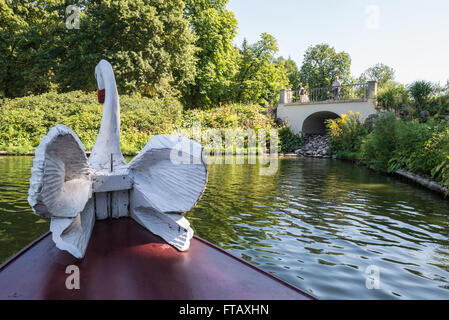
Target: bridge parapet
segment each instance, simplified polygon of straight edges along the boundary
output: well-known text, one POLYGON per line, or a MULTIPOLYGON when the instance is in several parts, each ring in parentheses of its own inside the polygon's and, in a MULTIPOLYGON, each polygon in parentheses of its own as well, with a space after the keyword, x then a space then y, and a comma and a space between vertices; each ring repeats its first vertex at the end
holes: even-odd
POLYGON ((350 85, 342 86, 337 98, 334 95, 333 88, 330 86, 307 89, 303 89, 303 94, 301 95, 298 88, 297 90, 287 89, 281 90, 280 97, 280 104, 304 103, 308 104, 337 103, 341 103, 355 101, 366 101, 373 98, 377 95, 377 81, 369 81, 369 82, 350 85))

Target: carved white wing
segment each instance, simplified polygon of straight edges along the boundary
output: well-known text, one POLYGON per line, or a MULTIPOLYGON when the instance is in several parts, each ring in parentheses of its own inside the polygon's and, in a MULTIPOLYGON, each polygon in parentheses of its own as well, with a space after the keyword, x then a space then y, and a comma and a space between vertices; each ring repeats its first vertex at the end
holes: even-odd
POLYGON ((95 211, 93 197, 87 203, 84 209, 74 218, 67 218, 53 217, 51 220, 50 229, 52 233, 53 240, 59 249, 68 251, 70 253, 75 257, 79 259, 83 258, 95 223, 95 211))
POLYGON ((94 223, 94 213, 87 204, 92 195, 92 175, 82 143, 72 130, 63 125, 57 125, 50 130, 48 134, 44 137, 35 152, 31 174, 28 200, 33 210, 42 217, 52 219, 50 228, 53 233, 53 238, 59 248, 68 251, 78 258, 83 257, 94 223))
POLYGON ((200 198, 205 188, 207 181, 207 165, 202 146, 195 141, 180 137, 164 135, 160 135, 153 138, 138 155, 129 163, 130 173, 135 181, 131 193, 130 204, 131 216, 137 221, 152 232, 160 236, 169 243, 181 251, 188 249, 190 239, 194 235, 189 223, 181 214, 193 208, 200 198))
POLYGON ((87 158, 80 140, 69 128, 63 125, 57 125, 51 129, 47 135, 43 138, 39 146, 36 150, 31 173, 29 193, 28 201, 35 212, 39 215, 46 218, 50 218, 54 216, 63 217, 76 217, 83 209, 88 200, 91 196, 91 172, 87 162, 87 158))

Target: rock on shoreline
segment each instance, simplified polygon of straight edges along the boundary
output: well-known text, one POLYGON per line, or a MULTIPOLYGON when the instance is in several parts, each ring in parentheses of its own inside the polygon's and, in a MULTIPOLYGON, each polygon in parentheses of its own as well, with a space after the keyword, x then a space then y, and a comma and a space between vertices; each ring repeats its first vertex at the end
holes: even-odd
POLYGON ((330 158, 331 156, 330 152, 330 148, 328 139, 326 135, 310 135, 305 137, 306 143, 299 149, 295 151, 296 155, 300 156, 309 157, 315 157, 330 158))

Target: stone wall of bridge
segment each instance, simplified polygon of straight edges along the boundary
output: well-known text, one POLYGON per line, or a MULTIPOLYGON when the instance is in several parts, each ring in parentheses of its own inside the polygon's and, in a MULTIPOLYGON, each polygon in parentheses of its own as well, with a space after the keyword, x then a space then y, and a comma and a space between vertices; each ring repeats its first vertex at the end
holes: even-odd
POLYGON ((337 118, 351 110, 355 113, 360 112, 360 121, 365 121, 369 115, 376 113, 376 109, 375 100, 371 99, 365 101, 338 102, 326 103, 303 103, 279 104, 276 112, 277 118, 288 122, 291 129, 294 133, 302 132, 304 134, 321 134, 325 133, 325 127, 324 123, 326 119, 332 119, 337 118))
POLYGON ((281 90, 280 101, 276 111, 276 116, 283 121, 288 123, 291 129, 294 133, 313 134, 324 134, 326 131, 325 121, 328 119, 334 119, 339 117, 343 114, 345 114, 352 110, 354 113, 359 112, 361 121, 365 121, 370 115, 377 112, 376 107, 377 81, 371 81, 367 83, 367 94, 360 99, 344 100, 331 100, 307 102, 292 102, 292 90, 281 90))
POLYGON ((304 134, 325 134, 325 120, 337 118, 351 110, 355 113, 360 112, 360 121, 365 121, 369 115, 376 113, 376 104, 375 99, 368 99, 364 101, 333 101, 325 102, 301 103, 279 104, 276 113, 277 118, 288 122, 291 129, 294 133, 302 132, 304 134))

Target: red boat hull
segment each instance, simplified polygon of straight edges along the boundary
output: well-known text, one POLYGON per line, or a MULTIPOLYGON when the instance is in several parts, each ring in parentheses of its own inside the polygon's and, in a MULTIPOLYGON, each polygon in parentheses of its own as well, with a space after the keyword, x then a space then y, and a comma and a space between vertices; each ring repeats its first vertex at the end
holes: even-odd
POLYGON ((190 249, 186 252, 179 252, 132 220, 126 218, 118 220, 97 221, 90 242, 85 258, 81 260, 75 259, 71 255, 56 248, 49 233, 45 234, 0 267, 0 299, 114 299, 217 300, 314 299, 312 296, 240 259, 198 237, 193 237, 190 249), (66 279, 71 275, 65 273, 68 265, 77 265, 80 271, 80 289, 67 290, 66 279))

